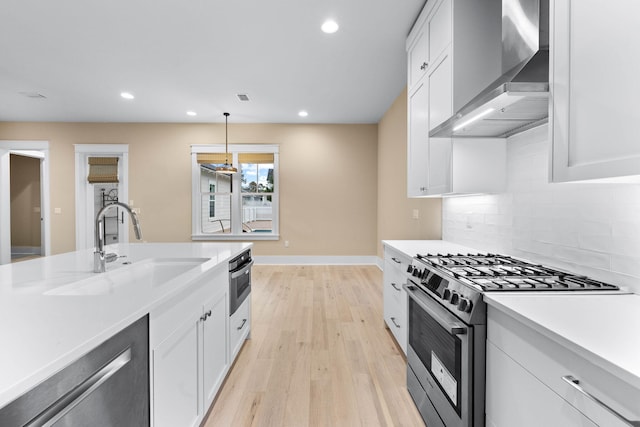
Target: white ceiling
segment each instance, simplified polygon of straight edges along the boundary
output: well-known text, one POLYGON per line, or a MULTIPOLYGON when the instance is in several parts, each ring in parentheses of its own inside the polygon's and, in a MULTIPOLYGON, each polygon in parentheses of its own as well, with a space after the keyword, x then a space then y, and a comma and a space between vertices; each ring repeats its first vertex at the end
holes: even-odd
POLYGON ((278 123, 377 123, 406 84, 405 39, 425 0, 21 0, 3 0, 0 4, 0 121, 161 122, 224 122, 223 111, 231 112, 229 122, 278 123), (320 26, 326 18, 334 18, 341 27, 337 33, 330 35, 320 32, 320 26), (132 92, 136 99, 128 101, 119 97, 122 91, 132 92), (241 102, 235 96, 240 93, 248 94, 250 102, 241 102), (308 110, 308 118, 297 117, 298 110, 308 110), (47 98, 30 98, 23 93, 41 94, 47 98), (186 116, 188 109, 198 113, 195 117, 186 116))

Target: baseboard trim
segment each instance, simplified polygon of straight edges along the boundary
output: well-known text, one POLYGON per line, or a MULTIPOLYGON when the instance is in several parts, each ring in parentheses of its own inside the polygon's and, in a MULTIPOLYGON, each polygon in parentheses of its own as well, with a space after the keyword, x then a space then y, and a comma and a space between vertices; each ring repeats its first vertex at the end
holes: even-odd
POLYGON ((18 255, 41 255, 41 247, 37 246, 12 246, 11 249, 11 254, 18 255))
POLYGON ((374 256, 266 256, 254 255, 253 258, 256 264, 261 265, 376 265, 380 266, 378 257, 374 256))
POLYGON ((384 266, 384 262, 382 258, 378 257, 376 257, 376 264, 381 271, 384 271, 383 264, 384 266))

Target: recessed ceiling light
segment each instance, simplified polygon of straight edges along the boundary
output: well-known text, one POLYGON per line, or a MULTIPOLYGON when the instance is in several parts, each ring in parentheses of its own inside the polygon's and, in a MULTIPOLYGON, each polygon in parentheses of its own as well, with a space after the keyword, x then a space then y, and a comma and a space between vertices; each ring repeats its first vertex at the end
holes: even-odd
POLYGON ((301 117, 306 117, 308 116, 308 112, 303 110, 301 111, 299 111, 298 115, 301 117))
POLYGON ((196 112, 192 111, 188 111, 185 113, 189 116, 196 116, 197 114, 196 112))
POLYGON ((321 29, 324 32, 330 34, 337 32, 339 28, 339 26, 335 21, 331 20, 327 20, 322 24, 321 29))
POLYGON ((129 100, 134 99, 134 95, 128 92, 122 92, 120 95, 122 98, 127 99, 129 100))

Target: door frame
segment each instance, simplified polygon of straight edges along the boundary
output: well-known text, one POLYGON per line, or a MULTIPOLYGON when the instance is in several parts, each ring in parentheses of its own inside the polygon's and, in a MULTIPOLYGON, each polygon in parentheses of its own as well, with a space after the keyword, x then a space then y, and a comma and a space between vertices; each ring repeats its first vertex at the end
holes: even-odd
MULTIPOLYGON (((118 166, 119 172, 118 197, 123 203, 128 203, 128 154, 129 148, 128 144, 74 144, 75 156, 75 191, 76 223, 76 250, 86 249, 94 246, 94 222, 93 194, 89 194, 88 188, 92 185, 87 182, 88 170, 88 157, 105 157, 112 156, 121 159, 118 166)), ((128 216, 124 215, 124 223, 120 225, 119 243, 128 243, 128 216)))
POLYGON ((11 262, 11 221, 10 174, 10 154, 26 155, 40 159, 41 201, 41 244, 42 256, 47 256, 51 254, 50 221, 50 158, 48 141, 26 140, 22 141, 16 140, 0 140, 0 264, 6 264, 11 262))

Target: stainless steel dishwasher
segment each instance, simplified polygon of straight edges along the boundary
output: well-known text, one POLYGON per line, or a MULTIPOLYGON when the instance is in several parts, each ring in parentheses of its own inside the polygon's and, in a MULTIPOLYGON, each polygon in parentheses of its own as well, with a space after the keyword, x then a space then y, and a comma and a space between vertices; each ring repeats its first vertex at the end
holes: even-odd
POLYGON ((149 403, 149 322, 147 314, 112 337, 35 387, 0 409, 0 426, 7 427, 30 426, 48 426, 137 427, 150 426, 149 403))

